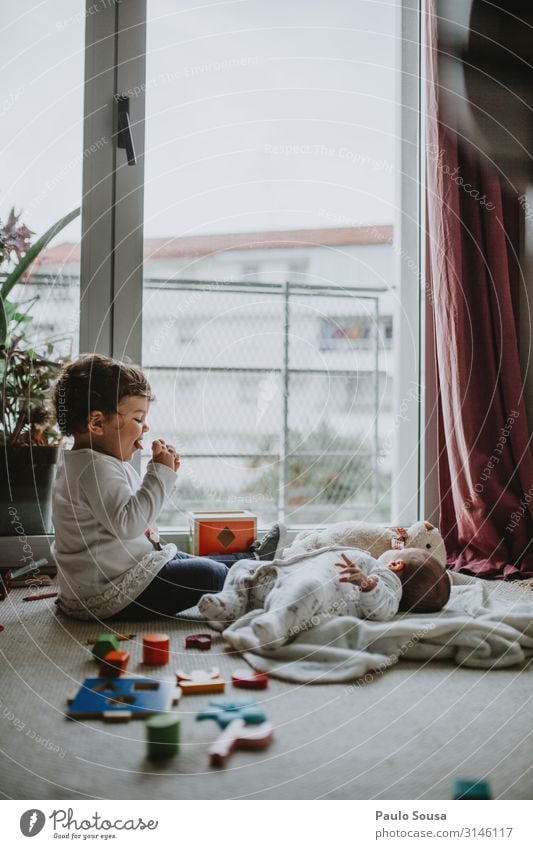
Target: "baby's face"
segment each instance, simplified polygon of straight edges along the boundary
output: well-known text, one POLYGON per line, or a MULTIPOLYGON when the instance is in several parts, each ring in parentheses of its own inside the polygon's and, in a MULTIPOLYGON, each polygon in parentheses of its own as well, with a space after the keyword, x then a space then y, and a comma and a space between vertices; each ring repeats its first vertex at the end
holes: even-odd
POLYGON ((388 550, 378 558, 378 562, 384 566, 390 567, 392 571, 401 571, 401 566, 402 568, 405 561, 404 550, 400 551, 396 550, 388 550))

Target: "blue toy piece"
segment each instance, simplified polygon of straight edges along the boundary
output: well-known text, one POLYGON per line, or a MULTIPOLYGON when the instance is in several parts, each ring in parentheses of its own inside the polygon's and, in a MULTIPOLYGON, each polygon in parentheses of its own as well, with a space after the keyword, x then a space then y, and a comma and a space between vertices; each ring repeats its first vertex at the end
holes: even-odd
POLYGON ((125 720, 138 717, 145 718, 153 714, 168 711, 179 694, 173 682, 155 681, 147 678, 86 678, 77 693, 70 701, 66 714, 68 718, 102 718, 106 720, 125 720))
POLYGON ((492 800, 491 791, 489 783, 481 780, 475 781, 475 780, 457 779, 454 784, 454 793, 453 798, 456 800, 492 800))
POLYGON ((238 718, 244 721, 245 724, 250 725, 260 724, 266 721, 266 716, 263 710, 254 702, 247 702, 243 700, 232 701, 224 699, 218 699, 209 702, 209 706, 198 712, 196 716, 196 720, 214 719, 223 730, 234 720, 238 718))
POLYGON ((228 699, 224 697, 217 697, 209 700, 208 704, 223 709, 221 710, 237 711, 244 707, 252 706, 256 706, 256 701, 252 699, 251 700, 241 699, 228 699))

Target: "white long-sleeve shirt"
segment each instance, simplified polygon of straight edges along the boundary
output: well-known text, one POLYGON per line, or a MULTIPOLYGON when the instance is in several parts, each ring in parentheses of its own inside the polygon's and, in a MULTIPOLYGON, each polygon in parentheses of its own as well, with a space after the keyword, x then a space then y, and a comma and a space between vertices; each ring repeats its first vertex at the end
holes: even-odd
POLYGON ((123 609, 139 595, 176 551, 176 546, 169 544, 156 552, 144 534, 155 522, 166 499, 175 489, 176 473, 167 466, 150 461, 143 481, 129 463, 88 448, 64 451, 53 488, 52 510, 55 538, 52 550, 57 563, 60 588, 59 607, 66 614, 80 619, 105 618, 123 609))

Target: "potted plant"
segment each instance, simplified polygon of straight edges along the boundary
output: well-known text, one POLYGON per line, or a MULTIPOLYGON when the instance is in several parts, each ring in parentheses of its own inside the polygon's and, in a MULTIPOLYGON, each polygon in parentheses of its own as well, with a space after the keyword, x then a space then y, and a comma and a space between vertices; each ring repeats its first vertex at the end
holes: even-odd
POLYGON ((53 343, 45 343, 40 351, 29 343, 26 332, 28 323, 32 321, 31 308, 38 298, 15 302, 9 299, 15 285, 26 280, 30 266, 54 236, 80 213, 77 209, 59 221, 31 246, 30 242, 32 234, 12 211, 6 224, 0 231, 0 266, 8 271, 0 288, 0 378, 2 389, 0 406, 0 535, 14 535, 21 525, 25 535, 49 533, 51 529, 51 494, 61 435, 52 422, 51 390, 62 364, 61 359, 53 359, 53 343))

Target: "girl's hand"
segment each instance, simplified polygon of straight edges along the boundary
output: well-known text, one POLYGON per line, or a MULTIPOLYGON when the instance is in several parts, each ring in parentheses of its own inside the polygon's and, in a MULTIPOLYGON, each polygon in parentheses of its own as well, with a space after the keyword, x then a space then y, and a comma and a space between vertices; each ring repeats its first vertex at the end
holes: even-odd
POLYGON ((174 467, 173 465, 174 471, 176 471, 177 472, 180 466, 180 456, 178 455, 174 446, 167 444, 167 451, 168 451, 173 455, 174 463, 174 467))
POLYGON ((334 564, 344 570, 340 572, 339 581, 345 583, 351 583, 357 586, 364 592, 370 591, 376 587, 378 582, 377 578, 368 576, 355 564, 349 559, 345 553, 342 553, 341 556, 344 562, 334 564))
POLYGON ((153 440, 152 447, 152 461, 165 465, 175 471, 177 471, 180 465, 180 459, 172 445, 167 445, 163 439, 153 440))

